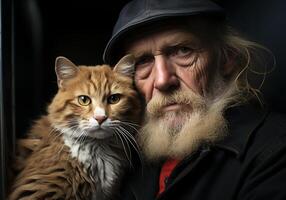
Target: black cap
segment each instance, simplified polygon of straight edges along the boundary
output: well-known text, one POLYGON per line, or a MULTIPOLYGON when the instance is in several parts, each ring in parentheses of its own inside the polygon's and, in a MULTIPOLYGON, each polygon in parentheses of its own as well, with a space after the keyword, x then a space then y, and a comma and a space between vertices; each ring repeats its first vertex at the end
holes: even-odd
POLYGON ((160 21, 160 20, 172 17, 188 16, 197 15, 208 15, 222 17, 224 18, 225 14, 224 10, 219 6, 213 2, 209 0, 134 0, 125 5, 125 6, 121 11, 118 19, 113 31, 111 38, 108 42, 103 55, 103 59, 105 63, 112 63, 112 57, 114 53, 115 47, 118 46, 118 42, 125 36, 133 30, 139 27, 141 27, 150 23, 160 21))

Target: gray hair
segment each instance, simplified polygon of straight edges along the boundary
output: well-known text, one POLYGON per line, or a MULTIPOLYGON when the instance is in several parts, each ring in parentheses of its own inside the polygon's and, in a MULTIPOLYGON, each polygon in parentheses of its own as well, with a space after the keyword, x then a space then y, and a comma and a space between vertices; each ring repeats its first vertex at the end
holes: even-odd
POLYGON ((233 81, 239 94, 238 103, 243 103, 251 99, 255 98, 263 105, 261 89, 266 77, 266 75, 273 71, 276 65, 276 61, 274 56, 272 52, 267 48, 255 42, 248 40, 243 37, 231 27, 223 23, 216 28, 216 30, 214 47, 216 50, 216 54, 218 61, 220 65, 232 59, 232 63, 234 68, 234 71, 232 75, 231 81, 233 81))

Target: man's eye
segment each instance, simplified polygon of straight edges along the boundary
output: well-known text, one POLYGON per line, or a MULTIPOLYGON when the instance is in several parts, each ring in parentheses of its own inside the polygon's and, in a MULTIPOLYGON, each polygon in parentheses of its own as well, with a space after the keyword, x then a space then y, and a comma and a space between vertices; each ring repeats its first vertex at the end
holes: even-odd
POLYGON ((173 53, 174 56, 184 57, 185 56, 189 56, 193 51, 191 48, 184 46, 180 47, 175 48, 175 49, 173 53))
POLYGON ((139 80, 147 79, 152 70, 152 68, 154 61, 154 56, 150 55, 145 55, 147 56, 142 56, 138 58, 135 64, 136 69, 135 72, 135 78, 139 80))
POLYGON ((154 59, 152 56, 143 56, 145 57, 138 58, 136 62, 136 66, 141 66, 152 63, 154 59))

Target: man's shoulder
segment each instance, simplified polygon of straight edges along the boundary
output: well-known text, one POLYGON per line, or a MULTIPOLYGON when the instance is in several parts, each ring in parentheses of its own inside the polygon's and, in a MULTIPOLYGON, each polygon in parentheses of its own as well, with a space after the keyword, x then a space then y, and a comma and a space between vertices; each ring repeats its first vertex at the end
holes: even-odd
POLYGON ((286 114, 273 111, 268 111, 263 121, 260 126, 257 127, 257 137, 268 138, 266 141, 281 139, 286 137, 286 114))
POLYGON ((284 133, 285 132, 286 124, 286 113, 282 113, 275 111, 268 111, 268 113, 265 119, 265 125, 275 126, 274 125, 277 127, 277 130, 280 130, 280 128, 284 129, 284 133))
POLYGON ((286 148, 286 114, 276 112, 272 111, 268 108, 255 107, 251 105, 240 106, 229 111, 227 118, 229 122, 229 133, 227 137, 216 145, 225 149, 233 149, 233 152, 237 154, 241 158, 250 159, 264 152, 274 151, 274 149, 282 148, 286 148))
MULTIPOLYGON (((255 155, 256 159, 261 161, 273 158, 274 157, 282 152, 286 152, 286 114, 273 111, 269 111, 266 115, 263 121, 256 127, 248 141, 249 153, 255 155)), ((286 153, 285 155, 282 157, 286 157, 286 153)))

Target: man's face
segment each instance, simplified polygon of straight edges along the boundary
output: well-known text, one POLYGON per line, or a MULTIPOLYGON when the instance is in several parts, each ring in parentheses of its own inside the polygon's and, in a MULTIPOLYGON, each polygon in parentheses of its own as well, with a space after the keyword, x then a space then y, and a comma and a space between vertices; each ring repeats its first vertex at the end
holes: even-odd
POLYGON ((132 53, 136 59, 135 83, 138 89, 145 98, 147 104, 146 113, 146 121, 138 136, 139 142, 148 158, 177 157, 184 157, 192 151, 197 148, 199 144, 205 141, 212 141, 222 136, 225 129, 225 122, 222 115, 222 111, 225 105, 224 101, 218 103, 214 100, 224 84, 221 77, 215 60, 211 50, 212 49, 208 39, 203 39, 202 34, 198 31, 191 32, 179 27, 165 28, 158 31, 150 33, 143 37, 139 37, 127 46, 127 53, 132 53))
POLYGON ((134 54, 136 61, 136 66, 135 79, 137 87, 145 98, 150 108, 148 111, 161 117, 165 117, 165 124, 176 130, 185 122, 186 117, 185 113, 191 113, 194 105, 197 101, 204 101, 200 98, 207 97, 207 89, 212 76, 214 73, 214 67, 209 64, 210 54, 205 43, 189 31, 179 28, 165 28, 164 30, 153 33, 134 42, 129 46, 128 53, 134 54), (186 97, 182 100, 184 94, 193 94, 192 97, 186 97), (174 97, 175 93, 178 97, 174 97))
MULTIPOLYGON (((144 96, 147 102, 147 103, 154 97, 159 94, 167 94, 179 89, 186 91, 190 90, 201 96, 205 95, 211 70, 212 69, 208 69, 209 53, 205 48, 203 42, 190 32, 175 28, 158 32, 157 32, 142 38, 131 44, 128 50, 128 53, 132 53, 136 59, 136 71, 135 76, 136 84, 139 90, 144 96)), ((180 105, 169 105, 164 108, 165 111, 176 110, 185 105, 180 105)))

